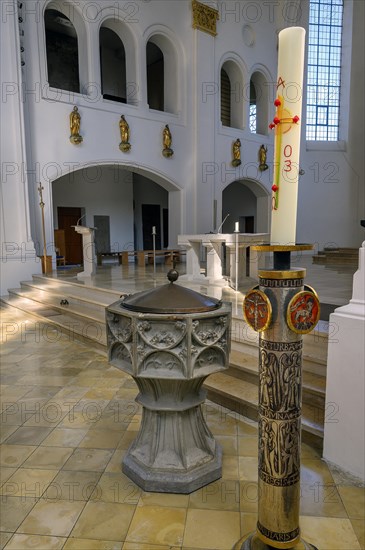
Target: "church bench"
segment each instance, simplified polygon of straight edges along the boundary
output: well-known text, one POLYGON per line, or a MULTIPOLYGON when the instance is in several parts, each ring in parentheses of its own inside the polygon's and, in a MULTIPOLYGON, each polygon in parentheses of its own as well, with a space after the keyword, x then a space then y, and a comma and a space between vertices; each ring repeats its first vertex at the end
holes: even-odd
POLYGON ((128 260, 130 255, 135 256, 137 252, 133 251, 115 251, 113 252, 109 252, 97 253, 97 265, 101 267, 103 258, 117 258, 118 260, 119 265, 126 265, 128 264, 128 260))
MULTIPOLYGON (((173 265, 174 261, 178 263, 180 262, 182 251, 178 249, 165 249, 161 250, 156 250, 155 253, 156 258, 159 257, 164 257, 165 263, 167 265, 173 265)), ((148 264, 153 264, 154 250, 143 250, 141 251, 137 251, 137 262, 138 266, 143 267, 146 263, 146 259, 148 264)))

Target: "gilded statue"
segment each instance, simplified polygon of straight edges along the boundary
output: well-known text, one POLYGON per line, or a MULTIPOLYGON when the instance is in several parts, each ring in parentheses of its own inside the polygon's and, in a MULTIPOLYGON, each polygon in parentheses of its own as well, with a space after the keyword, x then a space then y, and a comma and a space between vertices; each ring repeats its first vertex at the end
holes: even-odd
POLYGON ((120 150, 124 152, 128 152, 131 148, 131 144, 129 142, 130 134, 130 130, 129 125, 126 120, 123 114, 121 117, 119 123, 120 132, 121 138, 121 142, 119 145, 120 150))
POLYGON ((266 162, 267 156, 267 147, 263 146, 265 145, 263 143, 259 149, 258 155, 259 163, 259 167, 260 171, 264 171, 268 169, 268 166, 266 162))
POLYGON ((163 130, 163 148, 162 152, 163 156, 167 157, 171 157, 172 156, 174 152, 171 148, 172 141, 172 137, 171 132, 168 125, 166 124, 163 130))
POLYGON ((78 111, 78 107, 74 106, 73 110, 70 114, 70 131, 71 133, 70 138, 70 142, 74 144, 80 144, 83 140, 82 136, 80 135, 80 131, 81 117, 78 111))
POLYGON ((235 167, 237 167, 241 165, 241 142, 239 138, 237 138, 233 145, 232 152, 233 150, 233 156, 232 165, 235 167))

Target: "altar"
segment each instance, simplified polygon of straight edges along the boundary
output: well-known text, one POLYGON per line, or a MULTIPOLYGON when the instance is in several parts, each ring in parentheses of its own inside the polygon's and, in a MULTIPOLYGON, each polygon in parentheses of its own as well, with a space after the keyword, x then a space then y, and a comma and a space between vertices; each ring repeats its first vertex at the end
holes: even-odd
POLYGON ((193 281, 199 281, 216 284, 227 284, 227 282, 232 286, 236 286, 236 279, 238 276, 238 285, 248 277, 258 279, 258 269, 264 266, 265 256, 249 249, 251 246, 268 243, 271 236, 267 233, 242 233, 222 234, 206 233, 208 234, 184 235, 178 235, 178 245, 186 250, 186 274, 182 278, 193 281), (206 267, 205 274, 202 273, 202 260, 204 249, 206 253, 206 267))

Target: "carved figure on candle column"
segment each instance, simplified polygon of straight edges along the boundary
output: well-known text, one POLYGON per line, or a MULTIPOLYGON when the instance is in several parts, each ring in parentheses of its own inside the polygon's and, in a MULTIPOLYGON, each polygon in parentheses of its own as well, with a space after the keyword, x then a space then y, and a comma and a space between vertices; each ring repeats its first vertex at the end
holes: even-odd
POLYGON ((123 114, 121 117, 119 124, 121 137, 121 142, 119 145, 120 150, 124 152, 128 152, 131 148, 131 144, 129 142, 130 134, 130 130, 129 125, 126 120, 123 114))
POLYGON ((267 147, 266 147, 262 144, 260 148, 259 149, 258 157, 259 159, 259 167, 260 171, 264 171, 268 169, 268 166, 266 162, 267 156, 267 147))
POLYGON ((232 165, 235 167, 237 167, 241 165, 241 142, 239 138, 233 143, 232 152, 233 150, 233 156, 232 165))
POLYGON ((171 132, 168 125, 165 125, 163 132, 163 150, 162 152, 163 156, 167 158, 172 156, 174 152, 171 147, 172 141, 172 137, 171 132))
POLYGON ((82 136, 80 135, 80 131, 81 117, 78 111, 78 110, 77 106, 74 106, 73 110, 70 114, 70 131, 71 133, 70 138, 70 142, 74 144, 80 144, 83 140, 82 136))

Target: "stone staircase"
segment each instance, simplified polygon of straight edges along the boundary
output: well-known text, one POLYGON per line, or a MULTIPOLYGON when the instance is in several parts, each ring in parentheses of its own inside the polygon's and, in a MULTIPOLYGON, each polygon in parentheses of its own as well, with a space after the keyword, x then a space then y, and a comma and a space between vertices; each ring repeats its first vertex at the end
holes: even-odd
MULTIPOLYGON (((37 316, 39 320, 51 324, 64 334, 68 334, 72 338, 93 347, 106 354, 106 341, 105 308, 120 298, 121 292, 88 286, 59 279, 38 275, 30 281, 22 282, 19 289, 9 289, 9 296, 0 298, 3 303, 20 309, 37 316)), ((234 315, 232 320, 230 365, 227 371, 209 376, 204 384, 209 399, 254 421, 257 421, 258 389, 258 335, 242 319, 234 315)), ((304 336, 303 342, 302 435, 303 440, 321 449, 323 441, 323 430, 325 418, 325 389, 328 333, 316 329, 313 333, 304 336)))
POLYGON ((358 248, 342 248, 328 247, 318 253, 312 257, 314 264, 328 265, 353 266, 357 266, 358 264, 359 252, 358 248))

